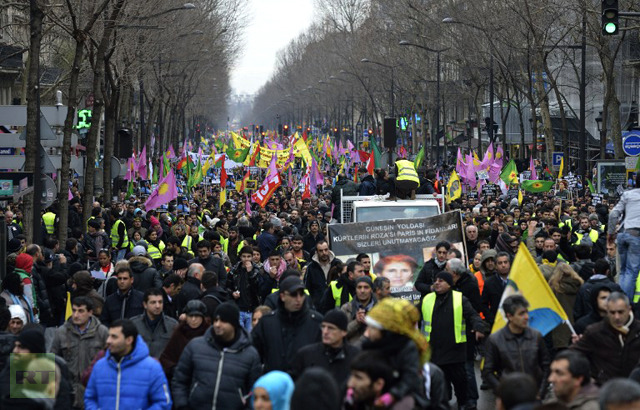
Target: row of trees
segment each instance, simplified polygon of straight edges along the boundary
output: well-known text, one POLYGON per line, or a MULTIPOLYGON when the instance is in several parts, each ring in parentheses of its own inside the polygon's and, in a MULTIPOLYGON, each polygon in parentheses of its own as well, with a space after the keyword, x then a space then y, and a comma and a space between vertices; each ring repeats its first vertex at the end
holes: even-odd
MULTIPOLYGON (((226 120, 227 99, 230 94, 229 71, 240 46, 241 34, 238 30, 245 13, 242 0, 196 0, 190 3, 178 4, 170 0, 66 0, 55 4, 44 0, 24 0, 5 6, 22 8, 29 17, 28 59, 25 68, 25 92, 28 114, 25 171, 35 172, 38 141, 37 130, 39 97, 55 95, 49 90, 40 90, 39 74, 41 61, 55 65, 64 72, 54 87, 63 91, 65 103, 69 108, 63 132, 62 168, 60 173, 59 214, 61 228, 67 226, 71 141, 75 113, 86 95, 93 94, 93 123, 86 137, 86 166, 84 172, 84 221, 90 216, 95 171, 103 172, 104 198, 108 201, 112 194, 110 158, 113 154, 115 137, 119 128, 134 130, 134 145, 138 150, 146 145, 148 154, 164 152, 170 143, 175 145, 184 141, 187 122, 198 117, 214 124, 226 120), (93 166, 100 158, 100 138, 103 138, 102 169, 93 166)), ((25 199, 25 226, 33 226, 33 196, 25 199)), ((66 229, 60 229, 60 243, 66 241, 66 229)))
MULTIPOLYGON (((430 128, 425 121, 412 122, 412 135, 421 137, 416 142, 435 147, 438 143, 434 135, 446 133, 445 125, 468 132, 471 124, 483 124, 488 108, 490 80, 493 76, 495 122, 504 125, 509 117, 519 119, 521 142, 520 156, 525 156, 525 134, 545 136, 547 164, 556 146, 562 146, 566 158, 570 158, 569 119, 580 118, 579 89, 581 74, 581 43, 586 43, 586 114, 593 118, 602 110, 602 125, 614 145, 616 158, 622 158, 620 102, 616 86, 619 82, 622 47, 630 37, 638 38, 638 29, 621 31, 619 36, 601 36, 600 0, 484 0, 475 2, 410 0, 318 0, 319 18, 311 27, 279 53, 276 72, 256 95, 252 120, 268 124, 287 121, 305 125, 325 120, 332 127, 347 123, 353 132, 358 123, 362 129, 378 127, 382 117, 400 114, 429 120, 430 128), (562 119, 562 141, 554 141, 551 116, 562 119)), ((620 1, 621 9, 632 11, 639 5, 620 1)), ((601 142, 601 156, 605 153, 605 137, 601 142)))

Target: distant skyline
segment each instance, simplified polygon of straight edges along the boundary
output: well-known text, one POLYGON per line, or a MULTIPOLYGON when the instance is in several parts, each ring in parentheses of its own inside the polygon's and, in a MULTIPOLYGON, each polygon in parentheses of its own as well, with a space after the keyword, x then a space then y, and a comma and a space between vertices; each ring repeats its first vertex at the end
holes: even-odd
POLYGON ((313 0, 249 0, 248 11, 248 22, 243 31, 243 48, 242 55, 232 67, 231 74, 231 82, 232 92, 239 94, 255 94, 262 85, 266 83, 273 73, 275 66, 277 52, 282 49, 293 39, 309 27, 313 18, 313 0))

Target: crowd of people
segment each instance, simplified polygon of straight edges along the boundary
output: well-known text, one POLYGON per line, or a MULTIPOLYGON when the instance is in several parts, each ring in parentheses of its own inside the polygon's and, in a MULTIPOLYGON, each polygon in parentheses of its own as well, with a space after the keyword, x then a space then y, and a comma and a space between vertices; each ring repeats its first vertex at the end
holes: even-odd
MULTIPOLYGON (((3 212, 7 228, 7 270, 0 297, 0 408, 303 409, 418 409, 481 408, 480 391, 494 392, 498 409, 640 409, 640 322, 637 318, 640 289, 636 284, 640 262, 640 205, 633 200, 640 190, 627 190, 618 203, 604 199, 596 203, 587 190, 562 201, 550 193, 526 195, 521 202, 517 198, 464 196, 448 205, 462 214, 466 254, 444 240, 415 269, 414 290, 420 293, 419 304, 393 296, 390 279, 376 273, 371 254, 341 261, 331 250, 327 237, 328 225, 336 222, 340 189, 352 195, 382 193, 410 197, 412 192, 395 192, 393 176, 378 170, 377 179, 362 170, 359 185, 340 174, 310 197, 282 186, 264 208, 245 207, 245 194, 231 191, 225 205, 219 207, 219 192, 202 187, 161 209, 145 209, 142 200, 133 196, 108 203, 94 202, 89 220, 83 221, 80 196, 70 201, 69 227, 58 226, 55 205, 42 215, 43 243, 27 243, 19 203, 3 212), (570 320, 543 336, 529 321, 529 302, 519 294, 503 297, 513 262, 523 242, 570 320), (10 364, 15 362, 29 369, 48 369, 56 376, 15 393, 10 364), (491 333, 497 315, 504 315, 506 326, 491 333), (56 238, 59 229, 67 229, 68 239, 61 245, 56 238), (482 360, 481 379, 475 373, 482 360)), ((431 195, 444 185, 429 169, 416 188, 431 195)))

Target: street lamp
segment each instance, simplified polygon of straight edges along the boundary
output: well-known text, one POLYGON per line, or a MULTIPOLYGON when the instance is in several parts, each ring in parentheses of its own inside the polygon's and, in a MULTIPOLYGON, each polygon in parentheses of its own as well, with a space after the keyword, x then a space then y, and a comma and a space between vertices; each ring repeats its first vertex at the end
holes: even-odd
POLYGON ((595 118, 596 123, 600 138, 600 144, 602 152, 601 153, 601 159, 605 159, 606 157, 606 126, 604 127, 602 126, 603 120, 603 113, 604 112, 600 111, 598 117, 595 118))
MULTIPOLYGON (((487 134, 490 145, 493 141, 493 135, 494 129, 493 127, 494 121, 494 69, 493 71, 494 60, 493 53, 490 53, 489 80, 489 96, 490 104, 489 121, 489 125, 487 128, 487 134)), ((466 23, 460 22, 450 17, 447 17, 442 20, 442 23, 451 24, 460 24, 484 32, 484 30, 480 27, 466 23)), ((481 151, 482 149, 481 133, 479 133, 478 150, 481 151)))
POLYGON ((175 11, 188 10, 196 9, 196 8, 195 4, 191 3, 185 3, 181 6, 172 8, 150 15, 146 16, 135 16, 132 18, 139 20, 144 20, 153 18, 161 16, 175 11))
MULTIPOLYGON (((400 40, 398 45, 416 47, 427 51, 436 53, 437 57, 436 68, 436 111, 435 132, 432 132, 433 143, 436 157, 436 163, 437 163, 439 140, 438 136, 440 125, 440 116, 441 106, 440 108, 441 96, 440 84, 441 78, 441 52, 448 50, 450 48, 438 49, 434 49, 407 41, 408 40, 400 40)), ((426 134, 425 136, 425 146, 427 146, 426 134)), ((443 132, 443 137, 445 140, 445 147, 446 145, 446 139, 443 132)), ((445 162, 446 160, 446 153, 445 155, 445 162)))
POLYGON ((391 90, 390 94, 391 110, 391 117, 395 119, 395 107, 394 84, 394 74, 395 66, 393 66, 378 62, 367 59, 369 58, 364 58, 360 60, 363 63, 370 63, 374 64, 390 69, 391 73, 391 90))

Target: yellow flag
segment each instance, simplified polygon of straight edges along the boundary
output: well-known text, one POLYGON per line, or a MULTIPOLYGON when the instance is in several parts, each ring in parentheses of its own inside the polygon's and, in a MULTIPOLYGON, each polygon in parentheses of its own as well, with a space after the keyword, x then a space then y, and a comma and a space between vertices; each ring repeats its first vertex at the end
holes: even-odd
POLYGON ((226 189, 222 189, 220 192, 220 207, 222 207, 226 201, 226 189))
POLYGON ((456 171, 454 169, 450 176, 449 181, 447 185, 447 204, 461 197, 462 191, 459 177, 456 171))
POLYGON ((521 190, 519 188, 518 197, 518 205, 521 206, 523 202, 523 195, 521 190))
POLYGON ((72 316, 72 308, 71 297, 70 292, 66 292, 67 301, 66 305, 65 316, 65 321, 70 317, 72 316))
POLYGON ((561 179, 563 174, 564 162, 564 157, 561 157, 561 163, 559 169, 558 175, 558 179, 561 179))
POLYGON ((492 334, 504 327, 507 323, 506 316, 502 308, 502 304, 507 297, 517 294, 524 296, 529 303, 529 326, 541 332, 543 336, 547 334, 560 324, 568 322, 568 317, 547 283, 524 243, 521 242, 517 253, 512 264, 506 287, 503 292, 499 309, 496 315, 492 330, 492 334))

